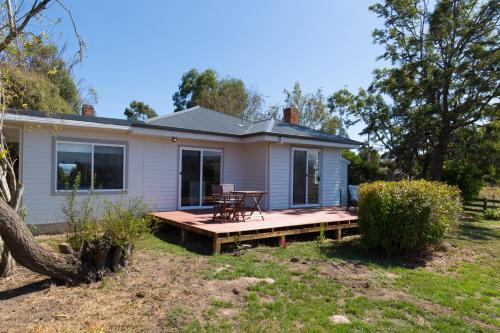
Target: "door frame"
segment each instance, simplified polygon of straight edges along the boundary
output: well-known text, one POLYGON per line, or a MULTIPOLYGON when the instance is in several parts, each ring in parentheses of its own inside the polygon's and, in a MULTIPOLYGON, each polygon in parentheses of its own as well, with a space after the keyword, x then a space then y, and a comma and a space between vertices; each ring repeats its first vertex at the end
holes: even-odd
POLYGON ((322 196, 322 173, 323 169, 322 156, 322 150, 318 148, 296 147, 292 147, 290 159, 291 165, 290 188, 290 205, 292 208, 296 208, 317 207, 321 206, 322 196), (307 203, 308 199, 308 181, 309 175, 306 169, 306 185, 305 194, 306 204, 294 204, 293 199, 294 183, 293 179, 294 175, 294 155, 295 151, 306 151, 306 168, 308 168, 308 159, 310 151, 314 151, 318 153, 319 168, 318 195, 318 203, 312 204, 307 203))
POLYGON ((213 205, 206 206, 202 206, 203 194, 203 152, 206 151, 218 152, 221 154, 220 179, 221 183, 223 182, 224 158, 224 150, 221 148, 210 148, 202 147, 184 146, 180 146, 179 149, 178 159, 179 163, 178 180, 178 184, 177 205, 178 209, 188 210, 195 209, 206 209, 213 208, 213 205), (184 150, 199 151, 200 153, 200 192, 199 205, 195 206, 182 206, 182 153, 184 150))

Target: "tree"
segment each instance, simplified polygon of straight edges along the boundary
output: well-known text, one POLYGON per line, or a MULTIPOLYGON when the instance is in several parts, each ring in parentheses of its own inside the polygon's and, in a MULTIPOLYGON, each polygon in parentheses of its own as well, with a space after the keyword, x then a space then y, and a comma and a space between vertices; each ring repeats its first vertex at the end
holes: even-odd
POLYGON ((374 41, 386 48, 380 58, 390 63, 390 67, 378 69, 374 72, 374 80, 367 90, 360 89, 356 95, 344 89, 337 92, 329 99, 330 106, 341 113, 351 115, 367 124, 362 134, 370 134, 385 148, 388 154, 409 177, 427 177, 433 179, 442 179, 446 161, 451 157, 451 147, 465 144, 463 136, 457 134, 466 129, 476 129, 481 124, 488 123, 499 116, 499 91, 500 83, 498 54, 500 6, 499 1, 453 0, 438 0, 432 9, 425 0, 403 1, 387 0, 369 8, 384 20, 384 28, 373 31, 374 41))
MULTIPOLYGON (((284 103, 284 107, 294 107, 299 111, 299 124, 310 128, 319 130, 331 134, 339 134, 347 137, 346 131, 342 128, 342 120, 328 108, 325 97, 321 89, 319 89, 314 93, 303 94, 300 82, 295 82, 293 89, 289 91, 285 89, 284 92, 285 98, 284 103)), ((275 118, 280 114, 280 111, 283 107, 277 105, 271 107, 268 113, 271 116, 275 118)))
POLYGON ((43 33, 39 35, 20 34, 16 43, 7 47, 1 57, 3 72, 2 80, 4 88, 11 92, 10 97, 5 106, 14 109, 29 109, 42 111, 50 113, 77 113, 82 104, 81 97, 69 65, 62 57, 65 48, 60 49, 48 40, 48 36, 43 33))
POLYGON ((140 120, 142 121, 147 119, 152 118, 157 116, 157 114, 153 108, 151 108, 148 104, 142 103, 144 102, 133 100, 129 105, 129 107, 125 108, 125 109, 124 113, 128 120, 140 120))
POLYGON ((242 80, 233 78, 227 78, 219 79, 217 74, 213 69, 208 69, 200 74, 196 69, 192 69, 183 75, 179 87, 179 91, 173 95, 173 99, 176 112, 195 106, 200 106, 238 117, 243 117, 249 119, 254 119, 259 117, 263 104, 263 98, 259 93, 254 90, 247 88, 242 80))
POLYGON ((348 184, 358 184, 380 180, 385 180, 387 181, 400 179, 394 165, 393 161, 381 158, 380 154, 374 149, 370 147, 361 147, 357 154, 349 150, 342 151, 342 156, 350 161, 348 176, 348 184))
MULTIPOLYGON (((3 133, 3 116, 6 112, 8 101, 17 97, 17 91, 9 91, 9 86, 3 84, 5 76, 3 62, 0 62, 0 95, 0 212, 0 236, 4 242, 0 259, 0 276, 8 275, 12 266, 11 261, 12 257, 20 264, 36 272, 61 280, 73 282, 87 280, 92 277, 93 270, 87 268, 76 256, 60 256, 50 253, 38 244, 20 217, 18 213, 24 187, 17 178, 14 168, 15 161, 11 155, 3 133)), ((1 2, 2 9, 6 9, 0 27, 0 57, 4 56, 7 48, 14 44, 20 51, 24 49, 17 44, 22 42, 21 35, 27 35, 26 28, 28 24, 32 19, 40 17, 50 0, 32 1, 22 1, 14 8, 9 0, 1 2)), ((84 46, 83 41, 75 29, 80 47, 75 59, 80 61, 84 46)), ((74 26, 73 18, 70 11, 59 0, 53 0, 68 12, 74 26)))

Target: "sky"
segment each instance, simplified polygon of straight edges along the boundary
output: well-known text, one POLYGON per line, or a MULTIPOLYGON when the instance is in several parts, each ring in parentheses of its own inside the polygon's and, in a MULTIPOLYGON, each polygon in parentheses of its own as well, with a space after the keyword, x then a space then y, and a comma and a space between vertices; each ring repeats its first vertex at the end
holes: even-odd
MULTIPOLYGON (((382 51, 380 46, 373 44, 371 32, 382 23, 367 7, 375 1, 311 0, 233 0, 133 1, 99 1, 95 0, 77 1, 66 0, 66 4, 71 9, 79 31, 87 45, 84 62, 74 69, 82 87, 93 86, 97 91, 99 98, 95 106, 98 116, 124 118, 123 111, 132 100, 139 100, 151 105, 160 115, 173 112, 172 96, 178 88, 182 74, 192 68, 202 71, 208 68, 216 70, 221 77, 233 77, 242 79, 246 85, 261 92, 268 105, 284 102, 283 89, 292 89, 294 82, 299 81, 304 92, 314 92, 320 87, 327 96, 337 90, 346 87, 352 90, 367 86, 371 82, 373 69, 382 65, 375 60, 382 51)), ((50 29, 49 34, 58 42, 67 44, 67 58, 76 50, 76 41, 68 15, 56 4, 49 9, 49 17, 63 19, 60 23, 50 29)), ((351 138, 365 141, 358 134, 363 127, 359 125, 347 129, 351 138)))

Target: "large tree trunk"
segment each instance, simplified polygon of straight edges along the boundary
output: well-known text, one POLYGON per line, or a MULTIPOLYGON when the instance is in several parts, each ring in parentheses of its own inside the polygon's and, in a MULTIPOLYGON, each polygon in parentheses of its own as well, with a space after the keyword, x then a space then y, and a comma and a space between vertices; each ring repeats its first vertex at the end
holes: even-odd
POLYGON ((91 265, 82 262, 73 255, 62 255, 50 252, 38 244, 24 222, 19 217, 17 213, 4 201, 0 199, 0 235, 17 263, 37 273, 51 277, 57 280, 73 283, 92 281, 96 279, 95 268, 91 265))

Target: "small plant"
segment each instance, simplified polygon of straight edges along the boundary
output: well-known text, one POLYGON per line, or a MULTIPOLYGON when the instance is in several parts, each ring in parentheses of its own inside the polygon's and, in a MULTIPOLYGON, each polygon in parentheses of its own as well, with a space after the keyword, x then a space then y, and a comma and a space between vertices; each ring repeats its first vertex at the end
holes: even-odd
POLYGON ((326 239, 325 232, 325 228, 323 223, 320 223, 320 227, 318 239, 318 243, 323 243, 326 239))
POLYGON ((290 244, 284 239, 286 238, 280 238, 279 242, 279 246, 284 249, 285 248, 290 244))
POLYGON ((484 218, 488 220, 500 220, 500 209, 498 208, 488 208, 490 209, 486 209, 483 213, 484 218))

